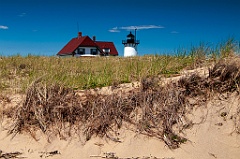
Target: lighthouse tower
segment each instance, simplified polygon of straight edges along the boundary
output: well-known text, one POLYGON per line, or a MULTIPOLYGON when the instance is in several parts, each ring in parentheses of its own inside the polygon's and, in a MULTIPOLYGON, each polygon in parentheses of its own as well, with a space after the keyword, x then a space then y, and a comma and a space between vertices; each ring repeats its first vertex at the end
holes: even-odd
POLYGON ((123 45, 124 43, 124 57, 132 56, 136 56, 137 54, 137 45, 139 44, 139 40, 136 40, 136 30, 138 29, 135 29, 135 36, 130 32, 129 36, 128 34, 127 36, 127 40, 123 40, 122 43, 123 45))

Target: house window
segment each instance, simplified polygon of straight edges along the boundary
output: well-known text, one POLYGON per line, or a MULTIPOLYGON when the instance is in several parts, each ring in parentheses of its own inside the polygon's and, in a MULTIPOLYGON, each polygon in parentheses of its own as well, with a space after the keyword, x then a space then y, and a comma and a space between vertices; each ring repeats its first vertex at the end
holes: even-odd
POLYGON ((97 49, 91 49, 91 54, 93 55, 97 55, 97 49))
POLYGON ((108 48, 104 48, 103 51, 105 55, 109 55, 110 53, 110 49, 108 48))
POLYGON ((83 48, 78 48, 78 54, 82 55, 85 54, 85 49, 83 48))

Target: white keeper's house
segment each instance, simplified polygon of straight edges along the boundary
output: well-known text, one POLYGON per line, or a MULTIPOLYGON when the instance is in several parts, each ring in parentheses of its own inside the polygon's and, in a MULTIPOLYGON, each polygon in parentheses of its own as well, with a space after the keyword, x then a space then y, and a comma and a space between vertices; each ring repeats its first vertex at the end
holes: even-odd
POLYGON ((78 37, 72 39, 56 54, 59 56, 74 56, 78 57, 85 56, 118 56, 118 52, 113 42, 100 41, 96 41, 96 37, 94 35, 92 39, 88 36, 82 36, 82 32, 78 32, 78 37))

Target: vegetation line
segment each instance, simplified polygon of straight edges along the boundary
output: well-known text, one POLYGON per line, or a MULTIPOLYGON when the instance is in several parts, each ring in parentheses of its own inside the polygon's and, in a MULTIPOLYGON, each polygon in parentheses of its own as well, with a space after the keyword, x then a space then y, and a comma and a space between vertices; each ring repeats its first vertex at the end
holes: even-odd
POLYGON ((0 64, 0 90, 19 93, 23 92, 24 94, 31 83, 41 76, 46 83, 59 84, 72 89, 85 89, 115 85, 123 83, 128 83, 134 81, 141 81, 141 79, 150 76, 164 76, 168 77, 178 75, 182 69, 191 69, 203 66, 206 66, 223 58, 233 56, 236 48, 234 39, 229 39, 222 43, 216 48, 212 48, 202 43, 198 46, 191 49, 187 52, 186 50, 178 51, 177 54, 172 56, 168 55, 159 55, 143 56, 127 58, 115 57, 83 58, 66 58, 50 57, 32 56, 30 55, 26 57, 17 56, 7 57, 1 57, 0 64))
MULTIPOLYGON (((7 92, 13 89, 18 93, 26 91, 26 97, 22 106, 1 110, 1 116, 6 116, 12 118, 14 122, 9 132, 11 134, 15 134, 23 132, 30 132, 34 138, 36 128, 47 134, 51 132, 58 136, 62 139, 65 139, 75 133, 83 133, 86 140, 90 140, 93 135, 102 137, 106 137, 114 141, 121 142, 118 137, 118 130, 122 128, 125 122, 132 125, 136 131, 148 136, 155 137, 165 142, 172 149, 179 147, 180 144, 186 142, 186 138, 182 136, 182 132, 194 124, 187 116, 195 106, 204 106, 211 98, 213 94, 233 92, 239 92, 240 78, 240 58, 235 55, 234 47, 231 42, 227 41, 225 47, 221 46, 218 54, 214 51, 201 44, 199 48, 193 48, 190 54, 186 55, 170 56, 166 55, 162 56, 157 55, 128 58, 118 58, 114 57, 104 58, 71 58, 41 57, 33 56, 23 57, 17 56, 4 58, 0 61, 1 75, 0 90, 7 92), (111 85, 115 86, 121 83, 131 82, 133 81, 141 81, 141 88, 135 89, 126 93, 113 93, 106 95, 86 91, 84 96, 79 95, 76 90, 100 87, 111 85), (192 69, 209 65, 209 74, 203 77, 197 74, 192 75, 164 85, 161 84, 162 77, 168 77, 178 75, 182 69, 192 69), (173 127, 177 124, 177 129, 173 127)), ((240 132, 238 125, 240 121, 240 110, 231 118, 235 121, 236 127, 236 131, 240 132)))

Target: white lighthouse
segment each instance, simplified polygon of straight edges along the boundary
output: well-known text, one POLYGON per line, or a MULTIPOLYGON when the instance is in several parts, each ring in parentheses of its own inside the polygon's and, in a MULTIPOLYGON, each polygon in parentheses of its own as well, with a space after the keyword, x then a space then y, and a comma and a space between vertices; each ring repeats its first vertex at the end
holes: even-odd
POLYGON ((124 43, 124 57, 132 56, 136 56, 137 54, 137 45, 139 44, 139 40, 136 40, 136 30, 138 29, 135 29, 135 36, 130 32, 129 36, 128 34, 127 36, 127 40, 123 40, 122 43, 123 45, 124 43))

